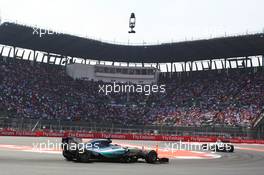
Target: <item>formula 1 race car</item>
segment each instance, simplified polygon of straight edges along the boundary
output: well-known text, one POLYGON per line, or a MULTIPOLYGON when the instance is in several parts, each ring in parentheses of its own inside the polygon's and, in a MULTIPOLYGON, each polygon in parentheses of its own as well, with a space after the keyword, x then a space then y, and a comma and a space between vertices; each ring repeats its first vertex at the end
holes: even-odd
POLYGON ((97 139, 91 140, 87 142, 82 142, 82 140, 77 138, 72 137, 62 138, 62 148, 63 152, 62 153, 66 160, 71 161, 81 162, 104 161, 122 162, 127 163, 137 162, 139 158, 140 159, 144 159, 147 163, 165 163, 169 162, 169 158, 159 158, 155 150, 147 150, 135 148, 124 147, 116 144, 112 144, 112 139, 97 139))
POLYGON ((202 144, 202 149, 205 150, 219 152, 230 152, 228 153, 234 152, 234 144, 233 146, 230 142, 226 142, 218 141, 214 143, 202 144))

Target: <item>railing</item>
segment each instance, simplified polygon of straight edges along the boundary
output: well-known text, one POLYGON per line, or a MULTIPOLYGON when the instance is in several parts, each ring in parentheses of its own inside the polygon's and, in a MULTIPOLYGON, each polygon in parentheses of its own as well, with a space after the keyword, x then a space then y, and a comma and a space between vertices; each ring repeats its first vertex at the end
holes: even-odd
MULTIPOLYGON (((37 130, 45 130, 45 129, 53 131, 81 131, 90 132, 113 133, 121 133, 154 134, 164 134, 168 135, 189 136, 217 136, 231 138, 238 137, 250 139, 255 138, 256 134, 257 136, 256 130, 245 127, 240 127, 216 126, 206 126, 206 125, 199 127, 178 127, 174 126, 154 125, 150 125, 138 126, 140 125, 133 126, 110 124, 102 124, 102 122, 98 122, 90 121, 92 122, 76 121, 52 120, 39 120, 20 118, 21 119, 13 118, 13 119, 9 118, 7 119, 3 119, 0 123, 0 128, 12 128, 16 130, 25 131, 32 131, 32 129, 37 130)), ((257 133, 261 135, 264 135, 264 133, 257 133)))

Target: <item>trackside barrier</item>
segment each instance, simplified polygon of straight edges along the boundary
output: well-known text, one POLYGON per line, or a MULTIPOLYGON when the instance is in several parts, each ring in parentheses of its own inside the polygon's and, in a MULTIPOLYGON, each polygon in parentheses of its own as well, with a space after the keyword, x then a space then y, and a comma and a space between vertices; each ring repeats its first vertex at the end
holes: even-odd
POLYGON ((257 144, 264 144, 264 140, 246 140, 239 138, 232 138, 230 139, 218 137, 200 136, 182 136, 160 135, 153 135, 131 134, 116 134, 100 133, 78 132, 70 132, 66 131, 62 132, 37 131, 36 132, 26 131, 20 131, 4 130, 0 130, 0 136, 16 136, 37 137, 67 137, 67 136, 83 138, 109 138, 123 140, 135 140, 156 141, 172 141, 193 142, 215 142, 219 139, 223 141, 229 141, 232 143, 236 143, 257 144))

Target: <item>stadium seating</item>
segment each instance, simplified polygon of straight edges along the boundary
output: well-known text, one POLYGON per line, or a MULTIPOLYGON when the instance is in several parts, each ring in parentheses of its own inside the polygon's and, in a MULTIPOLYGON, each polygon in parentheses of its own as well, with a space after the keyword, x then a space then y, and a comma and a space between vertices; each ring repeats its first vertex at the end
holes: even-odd
POLYGON ((169 76, 161 76, 159 83, 166 85, 166 93, 157 93, 147 96, 137 93, 112 93, 109 95, 98 93, 98 85, 104 83, 94 81, 74 80, 66 74, 64 67, 40 63, 34 63, 29 61, 10 59, 4 61, 0 59, 0 111, 3 113, 7 112, 9 117, 40 118, 49 120, 56 119, 73 121, 74 120, 99 122, 102 121, 109 124, 117 124, 125 126, 142 125, 185 126, 219 125, 234 126, 251 126, 254 119, 260 115, 264 105, 264 72, 260 69, 237 69, 219 72, 214 71, 200 72, 192 72, 191 75, 183 74, 180 76, 176 74, 169 76))

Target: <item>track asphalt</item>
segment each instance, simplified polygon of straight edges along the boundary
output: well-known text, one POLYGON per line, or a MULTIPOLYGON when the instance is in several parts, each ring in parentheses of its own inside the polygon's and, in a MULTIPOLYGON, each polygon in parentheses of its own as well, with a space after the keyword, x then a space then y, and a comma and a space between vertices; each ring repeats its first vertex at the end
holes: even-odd
MULTIPOLYGON (((80 175, 88 174, 97 175, 136 175, 141 174, 162 175, 178 174, 181 175, 247 175, 251 174, 256 175, 263 175, 264 171, 264 145, 235 145, 235 153, 218 153, 213 155, 220 155, 213 158, 209 156, 209 157, 198 159, 196 155, 202 154, 198 152, 194 152, 191 155, 189 151, 174 152, 169 164, 148 164, 143 161, 136 163, 127 164, 123 163, 109 163, 105 162, 83 163, 77 163, 65 161, 59 151, 50 151, 38 152, 32 150, 33 143, 47 143, 48 140, 59 143, 60 139, 50 138, 39 138, 17 137, 0 137, 0 174, 3 175, 80 175)), ((141 146, 154 148, 158 143, 161 154, 164 148, 165 143, 161 142, 156 143, 148 141, 128 141, 114 140, 114 143, 141 146)), ((212 153, 205 153, 209 155, 212 153)))

